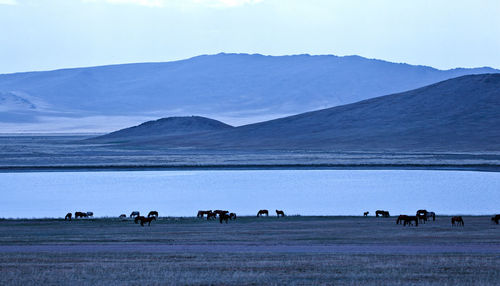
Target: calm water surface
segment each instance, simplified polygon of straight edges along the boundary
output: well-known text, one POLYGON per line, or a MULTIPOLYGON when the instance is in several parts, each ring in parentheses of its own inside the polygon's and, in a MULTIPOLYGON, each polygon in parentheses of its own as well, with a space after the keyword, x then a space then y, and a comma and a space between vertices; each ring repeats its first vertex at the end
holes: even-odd
POLYGON ((439 214, 485 214, 500 213, 500 172, 450 171, 388 170, 215 170, 211 171, 145 171, 0 173, 0 217, 63 217, 67 212, 82 211, 93 211, 96 216, 117 216, 122 213, 128 214, 135 209, 144 212, 155 209, 163 216, 194 216, 199 209, 226 209, 242 215, 255 215, 258 209, 274 209, 282 209, 289 214, 314 215, 359 215, 368 210, 373 214, 376 209, 387 209, 394 215, 402 213, 413 213, 420 208, 432 210, 439 214))

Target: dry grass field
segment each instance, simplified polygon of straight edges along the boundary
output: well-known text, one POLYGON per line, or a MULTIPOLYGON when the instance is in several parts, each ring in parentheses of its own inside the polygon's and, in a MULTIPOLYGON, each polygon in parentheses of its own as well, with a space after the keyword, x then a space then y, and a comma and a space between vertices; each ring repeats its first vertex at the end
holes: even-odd
POLYGON ((395 218, 353 217, 298 217, 273 218, 242 217, 227 224, 193 218, 161 218, 150 226, 141 227, 128 220, 123 221, 109 218, 90 219, 69 222, 60 220, 0 220, 0 285, 236 285, 497 285, 500 280, 500 226, 493 224, 488 217, 464 217, 466 227, 451 227, 450 217, 437 217, 436 221, 414 227, 405 227, 395 224, 395 218))

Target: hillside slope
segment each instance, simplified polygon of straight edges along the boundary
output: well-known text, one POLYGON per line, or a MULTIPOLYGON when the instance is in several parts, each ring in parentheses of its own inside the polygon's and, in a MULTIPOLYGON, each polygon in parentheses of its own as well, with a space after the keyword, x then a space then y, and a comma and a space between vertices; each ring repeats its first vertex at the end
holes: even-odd
POLYGON ((153 138, 144 137, 138 140, 131 140, 127 144, 136 146, 175 147, 193 147, 214 149, 293 149, 367 151, 373 150, 424 151, 432 150, 449 151, 500 151, 500 74, 485 74, 459 77, 407 92, 384 96, 351 104, 239 127, 233 129, 202 134, 198 136, 181 136, 166 138, 153 138))
POLYGON ((0 127, 5 132, 25 131, 38 132, 42 130, 79 132, 110 130, 155 118, 196 114, 226 121, 234 125, 240 125, 328 107, 346 104, 383 95, 409 90, 461 75, 498 72, 490 68, 439 70, 429 67, 400 64, 354 56, 339 57, 331 55, 317 56, 304 55, 284 56, 271 56, 240 54, 219 54, 200 56, 175 62, 129 64, 0 75, 0 127))

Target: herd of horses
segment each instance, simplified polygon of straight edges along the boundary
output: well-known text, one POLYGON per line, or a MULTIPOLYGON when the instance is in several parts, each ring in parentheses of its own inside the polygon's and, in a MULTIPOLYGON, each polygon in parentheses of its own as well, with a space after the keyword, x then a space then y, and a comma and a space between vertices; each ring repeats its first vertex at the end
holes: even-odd
MULTIPOLYGON (((396 224, 401 224, 404 226, 418 226, 420 224, 425 223, 429 220, 435 221, 436 217, 435 213, 424 209, 417 210, 416 215, 400 215, 397 217, 396 224)), ((236 213, 225 210, 199 210, 197 214, 197 218, 203 218, 206 216, 206 220, 216 220, 218 218, 221 225, 224 221, 227 224, 229 220, 236 220, 237 216, 236 213)), ((130 218, 134 218, 134 222, 143 226, 147 223, 149 227, 152 221, 156 221, 159 215, 157 211, 150 211, 147 216, 141 216, 139 211, 132 211, 128 217, 130 218)), ((90 218, 94 216, 93 212, 84 212, 78 211, 74 213, 74 219, 83 218, 90 218)), ((464 226, 464 221, 462 216, 453 216, 451 219, 452 226, 464 226)), ((389 211, 382 210, 378 210, 374 213, 376 217, 390 217, 389 211)), ((257 217, 269 216, 269 211, 266 209, 262 209, 257 212, 257 217)), ((495 214, 490 220, 498 225, 500 222, 500 214, 495 214)), ((284 210, 275 210, 277 218, 285 216, 284 210)), ((71 221, 73 217, 73 213, 66 213, 65 220, 71 221)), ((127 218, 127 214, 122 214, 118 217, 123 220, 127 218)), ((369 211, 365 211, 362 216, 368 216, 369 211)))
MULTIPOLYGON (((414 226, 412 225, 418 226, 420 222, 425 224, 428 220, 432 219, 432 221, 436 221, 436 216, 434 212, 431 212, 424 209, 417 210, 417 211, 415 216, 405 215, 400 215, 397 217, 396 224, 401 224, 404 226, 408 225, 409 226, 414 226)), ((451 226, 464 226, 464 221, 462 216, 453 216, 451 219, 451 226)), ((376 217, 382 216, 383 217, 389 217, 389 211, 377 210, 376 213, 376 217)), ((492 216, 491 220, 497 224, 500 224, 500 214, 492 216)), ((363 216, 367 216, 370 212, 364 212, 363 216)))

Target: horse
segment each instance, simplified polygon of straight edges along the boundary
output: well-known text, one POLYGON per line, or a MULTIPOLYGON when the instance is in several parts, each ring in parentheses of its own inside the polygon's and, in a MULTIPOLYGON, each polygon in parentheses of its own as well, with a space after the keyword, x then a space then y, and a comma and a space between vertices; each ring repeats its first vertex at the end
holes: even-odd
POLYGON ((402 218, 403 222, 404 222, 403 224, 405 227, 408 223, 409 226, 413 225, 412 222, 413 221, 415 222, 415 226, 418 227, 419 222, 419 218, 416 216, 406 216, 402 218))
POLYGON ((206 215, 209 216, 207 215, 213 211, 211 210, 205 211, 199 210, 197 214, 197 218, 201 218, 199 217, 203 218, 205 214, 206 215))
POLYGON ((215 212, 209 211, 207 214, 207 220, 214 219, 216 219, 217 215, 215 212))
POLYGON ((426 223, 428 216, 428 211, 424 209, 419 209, 421 210, 417 210, 416 215, 418 218, 420 222, 426 223))
POLYGON ((88 217, 87 213, 81 212, 75 212, 75 216, 74 214, 75 219, 79 218, 79 217, 81 218, 88 217))
POLYGON ((263 209, 265 210, 259 210, 257 214, 257 217, 259 217, 265 214, 267 217, 269 214, 268 210, 263 209))
POLYGON ((455 216, 451 218, 451 223, 453 227, 456 223, 457 226, 464 226, 464 221, 462 217, 460 216, 455 216))
POLYGON ((124 219, 126 219, 127 215, 126 214, 122 214, 118 217, 123 220, 124 219))
POLYGON ((364 215, 365 217, 368 216, 369 212, 370 211, 367 211, 363 213, 363 217, 364 215))
POLYGON ((140 212, 138 211, 132 211, 130 215, 130 218, 140 216, 140 212))
POLYGON ((232 220, 236 220, 236 216, 237 218, 236 213, 230 213, 229 215, 229 219, 232 220))
POLYGON ((498 214, 494 216, 491 218, 491 221, 495 222, 498 226, 500 219, 500 214, 498 214))
POLYGON ((148 226, 150 226, 151 222, 154 220, 156 220, 156 218, 155 216, 147 217, 147 218, 143 216, 140 216, 136 217, 134 221, 135 221, 136 224, 139 220, 142 227, 143 225, 144 227, 144 223, 148 222, 148 226))
POLYGON ((157 211, 150 211, 148 214, 148 218, 152 216, 155 216, 157 219, 158 217, 159 216, 157 211))
POLYGON ((278 218, 281 216, 284 217, 285 215, 283 211, 284 210, 275 210, 278 218))
POLYGON ((230 212, 226 210, 216 210, 212 212, 214 212, 214 213, 220 216, 222 214, 227 214, 230 212))
POLYGON ((427 214, 427 218, 431 218, 432 216, 432 220, 435 221, 435 213, 433 212, 428 212, 427 214))
POLYGON ((67 213, 65 217, 65 220, 67 220, 71 221, 72 217, 72 213, 67 213))
POLYGON ((88 217, 93 217, 94 213, 93 215, 93 212, 86 212, 86 213, 88 217))
POLYGON ((377 210, 376 213, 376 217, 379 217, 379 215, 383 217, 389 217, 390 215, 388 211, 381 210, 377 210))
POLYGON ((399 215, 396 221, 396 224, 401 224, 404 220, 404 219, 409 216, 405 215, 399 215))
POLYGON ((220 213, 219 216, 219 220, 222 225, 222 222, 225 221, 227 225, 228 222, 228 219, 230 219, 230 216, 226 213, 220 213))

